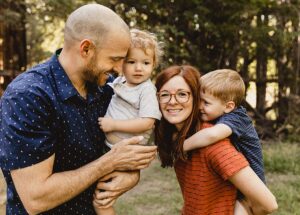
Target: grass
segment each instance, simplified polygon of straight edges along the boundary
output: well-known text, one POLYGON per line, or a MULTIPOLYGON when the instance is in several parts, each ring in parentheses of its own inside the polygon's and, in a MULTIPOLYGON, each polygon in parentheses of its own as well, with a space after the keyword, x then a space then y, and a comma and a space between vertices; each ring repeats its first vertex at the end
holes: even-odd
MULTIPOLYGON (((180 210, 182 205, 182 199, 180 190, 173 169, 162 169, 158 160, 155 160, 150 167, 142 171, 141 180, 139 184, 136 187, 119 198, 116 205, 117 214, 120 215, 173 215, 180 214, 180 210)), ((279 142, 264 143, 263 148, 267 182, 268 186, 276 197, 279 205, 279 210, 272 214, 277 215, 300 215, 300 144, 283 143, 279 142)))
POLYGON ((181 207, 182 203, 182 199, 180 189, 176 179, 174 171, 170 168, 166 169, 161 168, 158 160, 155 160, 150 167, 142 171, 141 176, 141 181, 135 188, 119 198, 116 207, 118 215, 128 215, 126 214, 135 215, 157 215, 180 214, 181 207))
POLYGON ((276 197, 279 206, 279 210, 273 214, 280 215, 300 215, 300 144, 282 143, 274 143, 270 144, 265 144, 264 148, 264 155, 265 167, 267 174, 267 182, 269 187, 276 197))

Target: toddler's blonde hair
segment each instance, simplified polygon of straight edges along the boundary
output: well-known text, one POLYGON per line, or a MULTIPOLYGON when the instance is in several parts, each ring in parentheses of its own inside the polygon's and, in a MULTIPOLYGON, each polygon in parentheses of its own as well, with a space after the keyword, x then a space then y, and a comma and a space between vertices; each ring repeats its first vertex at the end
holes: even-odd
POLYGON ((158 41, 157 36, 153 33, 143 30, 136 29, 132 29, 130 30, 131 36, 131 48, 141 48, 147 55, 147 49, 152 49, 154 53, 153 59, 154 67, 157 67, 160 61, 163 54, 163 43, 158 41))

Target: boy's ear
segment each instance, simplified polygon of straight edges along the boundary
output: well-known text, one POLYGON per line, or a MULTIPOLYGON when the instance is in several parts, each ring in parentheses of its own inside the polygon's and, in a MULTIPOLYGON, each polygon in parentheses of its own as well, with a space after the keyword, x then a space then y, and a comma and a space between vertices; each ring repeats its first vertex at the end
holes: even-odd
POLYGON ((232 112, 230 111, 234 110, 235 106, 235 102, 231 101, 230 101, 226 103, 225 110, 224 112, 227 113, 232 112))

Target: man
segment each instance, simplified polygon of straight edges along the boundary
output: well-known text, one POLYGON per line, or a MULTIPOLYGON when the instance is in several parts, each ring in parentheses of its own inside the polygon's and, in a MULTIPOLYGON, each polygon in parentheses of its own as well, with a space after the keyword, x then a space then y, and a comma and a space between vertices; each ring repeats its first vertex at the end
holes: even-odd
POLYGON ((50 60, 33 68, 17 77, 8 87, 0 102, 0 150, 1 166, 7 182, 7 214, 91 214, 95 214, 92 203, 97 180, 105 176, 113 181, 105 184, 99 182, 97 188, 108 190, 102 193, 96 192, 98 200, 95 204, 110 205, 117 196, 126 191, 136 184, 139 176, 138 170, 147 167, 155 157, 156 147, 135 145, 142 139, 138 137, 124 140, 103 156, 104 134, 98 129, 97 118, 104 115, 113 92, 104 86, 110 74, 119 69, 130 45, 130 36, 128 27, 121 18, 109 9, 98 4, 89 4, 81 7, 73 12, 69 17, 66 23, 63 49, 56 52, 50 60))

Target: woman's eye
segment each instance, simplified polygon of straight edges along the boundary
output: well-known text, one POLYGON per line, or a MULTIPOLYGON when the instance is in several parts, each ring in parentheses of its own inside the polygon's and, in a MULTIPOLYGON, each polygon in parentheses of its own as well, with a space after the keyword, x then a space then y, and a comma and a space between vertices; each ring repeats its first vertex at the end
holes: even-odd
POLYGON ((179 92, 178 95, 180 97, 185 97, 189 95, 185 92, 179 92))
POLYGON ((167 97, 169 97, 169 94, 165 93, 164 94, 160 94, 161 99, 162 98, 167 97))

